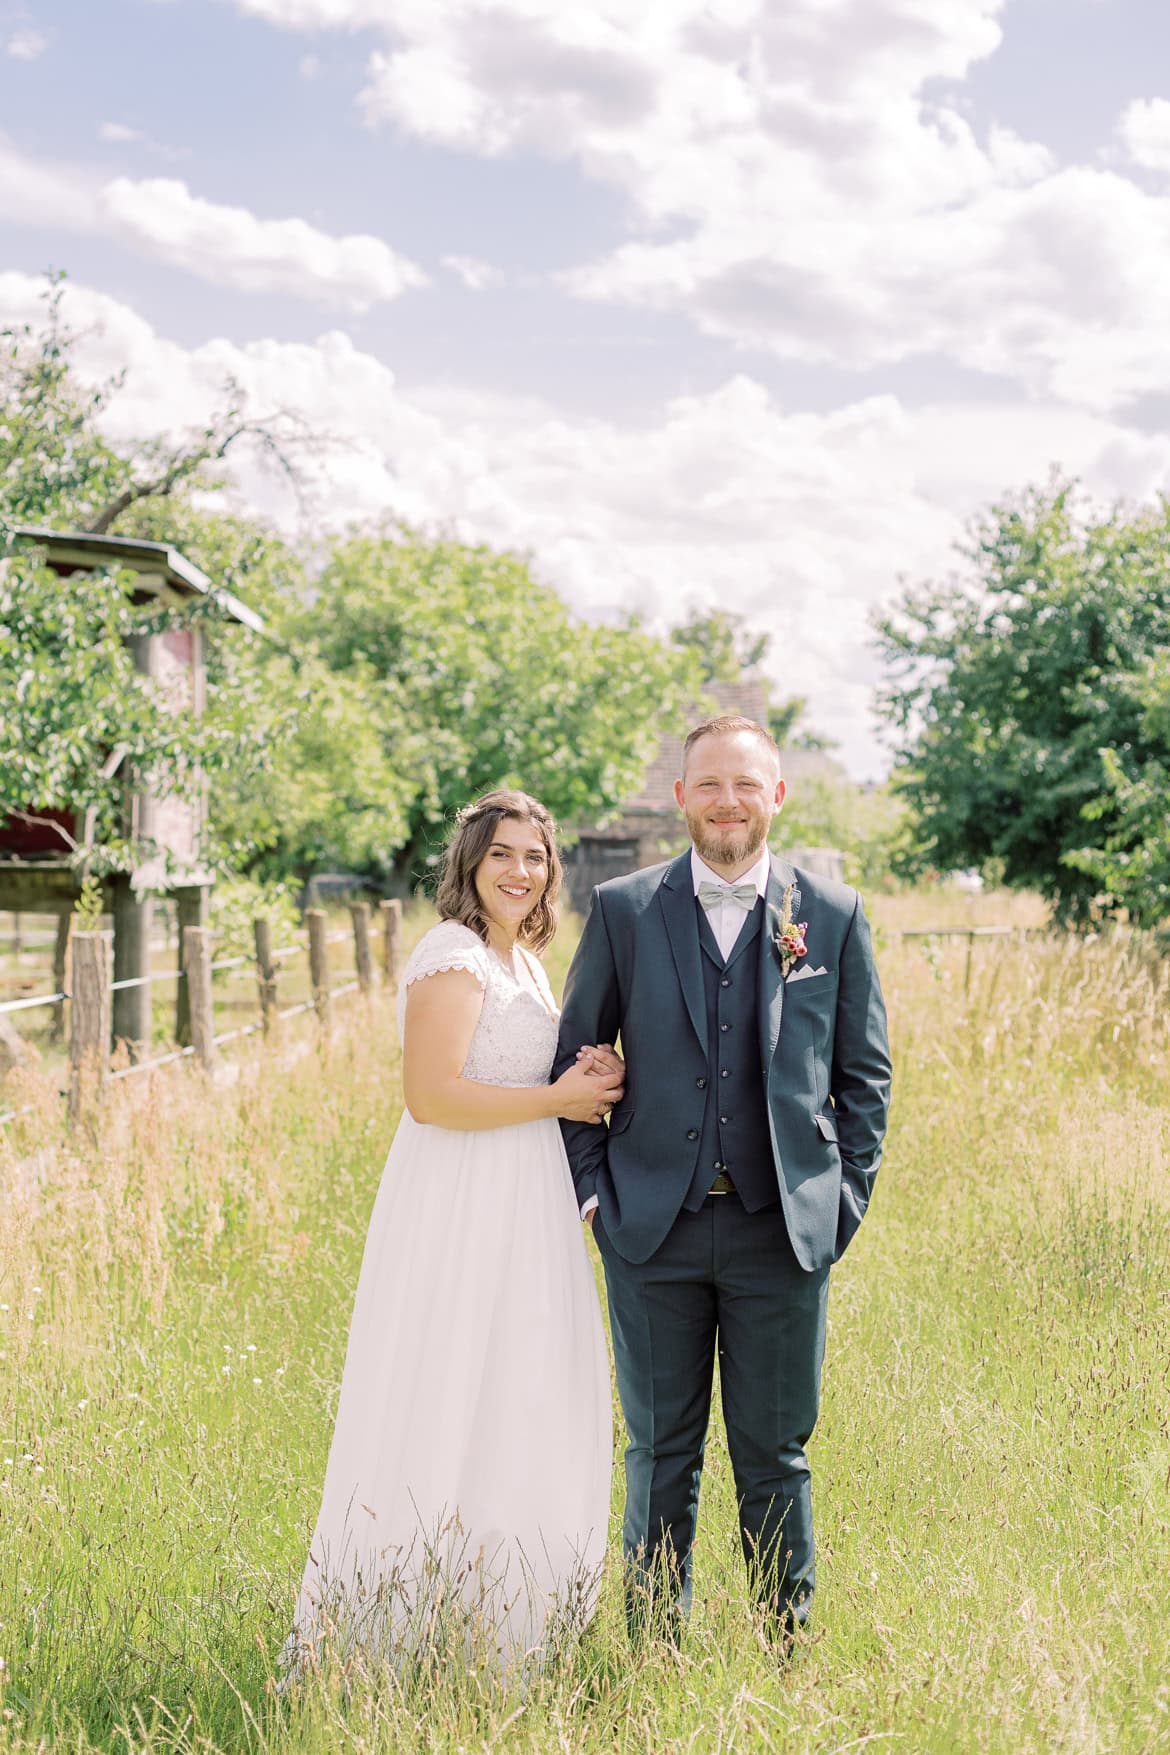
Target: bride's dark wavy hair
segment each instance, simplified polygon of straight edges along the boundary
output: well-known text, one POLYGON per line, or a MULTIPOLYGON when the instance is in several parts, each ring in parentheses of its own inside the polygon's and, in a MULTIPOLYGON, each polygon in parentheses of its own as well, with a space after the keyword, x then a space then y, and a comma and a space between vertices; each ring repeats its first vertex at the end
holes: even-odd
POLYGON ((556 903, 561 889, 563 870, 555 842, 556 826, 550 813, 537 799, 519 790, 497 789, 482 796, 458 812, 451 838, 444 852, 442 873, 436 893, 436 906, 441 918, 460 921, 488 943, 488 926, 475 884, 475 876, 494 839, 499 822, 506 819, 531 824, 542 840, 547 855, 548 881, 539 901, 526 918, 518 935, 520 943, 540 952, 552 939, 557 927, 556 903))

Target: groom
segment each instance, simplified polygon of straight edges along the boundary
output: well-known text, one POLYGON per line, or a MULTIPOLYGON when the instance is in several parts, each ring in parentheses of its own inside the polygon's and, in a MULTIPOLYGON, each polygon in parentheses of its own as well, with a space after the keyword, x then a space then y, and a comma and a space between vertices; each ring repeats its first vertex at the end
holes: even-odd
POLYGON ((599 885, 567 979, 555 1078, 585 1043, 620 1040, 627 1067, 625 1092, 606 1126, 561 1122, 583 1217, 592 1224, 605 1269, 618 1383, 628 1434, 624 1542, 630 1627, 642 1626, 648 1608, 668 1628, 690 1608, 692 1552, 716 1350, 744 1556, 774 1636, 784 1645, 807 1617, 815 1577, 807 1442, 817 1418, 829 1269, 847 1247, 865 1212, 880 1162, 891 1081, 885 1018, 866 920, 856 891, 795 871, 766 848, 767 832, 786 795, 777 746, 765 728, 746 718, 721 716, 689 733, 675 790, 693 845, 674 861, 599 885))

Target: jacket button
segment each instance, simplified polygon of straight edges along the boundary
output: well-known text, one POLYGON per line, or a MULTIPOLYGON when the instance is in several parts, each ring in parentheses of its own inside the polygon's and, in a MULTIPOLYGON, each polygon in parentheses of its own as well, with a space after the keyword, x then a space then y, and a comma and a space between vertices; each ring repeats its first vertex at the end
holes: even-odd
POLYGON ((731 982, 729 978, 723 977, 725 978, 721 978, 720 984, 722 988, 730 988, 731 982))
POLYGON ((731 1025, 725 1022, 720 1025, 721 1032, 726 1033, 731 1029, 731 1025))
POLYGON ((703 1090, 706 1086, 707 1081, 705 1077, 700 1077, 696 1079, 696 1087, 703 1090))
POLYGON ((731 1118, 726 1115, 720 1115, 720 1125, 725 1125, 729 1124, 731 1118))
POLYGON ((722 1069, 720 1072, 720 1077, 724 1079, 728 1078, 730 1075, 730 1069, 722 1069))
POLYGON ((693 1128, 688 1130, 686 1137, 689 1141, 693 1141, 699 1139, 699 1131, 693 1128))

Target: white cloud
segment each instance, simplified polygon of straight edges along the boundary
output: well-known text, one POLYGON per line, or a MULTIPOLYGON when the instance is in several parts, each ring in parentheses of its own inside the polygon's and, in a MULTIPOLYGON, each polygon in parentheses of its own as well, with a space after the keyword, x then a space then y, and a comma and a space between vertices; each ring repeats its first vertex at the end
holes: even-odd
POLYGON ((470 290, 479 291, 502 286, 505 277, 500 269, 480 259, 461 255, 446 255, 441 258, 441 265, 456 275, 470 290))
POLYGON ((192 194, 184 182, 169 177, 137 180, 121 177, 103 184, 88 171, 40 163, 19 152, 0 138, 0 218, 41 226, 49 214, 58 230, 111 235, 153 258, 181 268, 211 283, 252 292, 288 295, 356 312, 428 283, 422 269, 371 235, 330 236, 300 218, 264 219, 241 207, 211 202, 192 194))
MULTIPOLYGON (((1025 393, 1115 407, 1149 386, 1170 387, 1170 346, 1165 319, 1170 288, 1170 198, 1100 166, 1060 166, 1044 145, 995 126, 978 133, 962 107, 961 83, 1013 25, 1006 0, 763 0, 594 0, 588 8, 543 0, 302 0, 236 0, 241 8, 288 29, 381 29, 358 101, 365 116, 444 146, 491 155, 514 151, 570 159, 627 195, 634 218, 629 239, 602 260, 581 265, 561 283, 575 295, 684 316, 711 335, 801 362, 873 369, 932 354, 1013 380, 1025 393)), ((1121 131, 1133 161, 1153 170, 1170 165, 1170 104, 1158 99, 1128 108, 1121 131)))
POLYGON ((1135 100, 1126 107, 1120 119, 1119 132, 1123 143, 1134 163, 1144 168, 1161 172, 1170 172, 1170 101, 1160 98, 1149 100, 1135 100))
MULTIPOLYGON (((900 579, 945 573, 967 518, 1013 483, 1043 480, 1054 462, 1077 474, 1102 498, 1151 497, 1170 486, 1170 437, 1145 435, 1100 416, 1042 403, 907 410, 892 396, 871 397, 827 414, 786 413, 760 384, 741 374, 709 394, 677 398, 637 425, 559 415, 537 403, 450 388, 402 391, 389 368, 335 331, 310 344, 212 341, 190 351, 165 340, 124 303, 75 287, 66 293, 69 321, 84 333, 83 363, 98 378, 124 366, 129 377, 114 410, 120 433, 138 435, 202 423, 229 375, 242 384, 255 411, 292 408, 345 443, 312 467, 313 532, 385 513, 452 526, 465 537, 531 551, 536 569, 584 614, 604 618, 638 606, 661 628, 697 604, 738 609, 773 637, 773 670, 779 689, 809 695, 813 722, 840 739, 856 772, 873 773, 881 766, 868 715, 876 665, 868 648, 867 613, 895 593, 900 579)), ((294 511, 279 483, 252 464, 238 466, 237 488, 250 506, 286 520, 294 511)), ((0 274, 0 306, 15 317, 37 311, 38 280, 0 274)))
POLYGON ((131 180, 119 177, 102 190, 102 209, 119 233, 172 264, 244 290, 291 294, 359 311, 426 283, 422 270, 370 235, 331 237, 301 219, 265 220, 240 207, 210 202, 192 195, 183 182, 172 179, 131 180))
POLYGON ((65 232, 88 232, 96 229, 92 182, 81 173, 71 174, 54 165, 42 163, 19 152, 0 133, 0 218, 14 223, 40 227, 50 222, 65 232))
POLYGON ((31 61, 40 57, 49 46, 50 37, 32 27, 23 27, 15 30, 8 36, 4 46, 4 53, 11 58, 24 61, 31 61))
POLYGON ((280 27, 296 30, 375 28, 387 24, 388 10, 386 0, 238 0, 240 9, 280 27))
MULTIPOLYGON (((104 143, 116 146, 133 146, 141 148, 154 158, 172 162, 191 159, 192 155, 190 147, 178 147, 157 141, 143 130, 119 121, 105 121, 100 124, 97 131, 98 138, 104 143)), ((155 3, 166 4, 170 0, 155 0, 155 3)), ((82 177, 84 181, 89 174, 83 172, 82 177)))

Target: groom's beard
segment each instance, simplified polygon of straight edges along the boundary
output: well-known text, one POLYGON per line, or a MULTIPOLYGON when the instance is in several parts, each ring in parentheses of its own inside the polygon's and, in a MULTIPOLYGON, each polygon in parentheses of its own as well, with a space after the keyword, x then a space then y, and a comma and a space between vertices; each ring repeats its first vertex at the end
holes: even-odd
POLYGON ((766 841, 767 827, 749 823, 737 826, 741 831, 737 837, 716 840, 711 837, 708 826, 696 814, 685 818, 693 844, 701 859, 711 866, 738 865, 758 854, 766 841))

